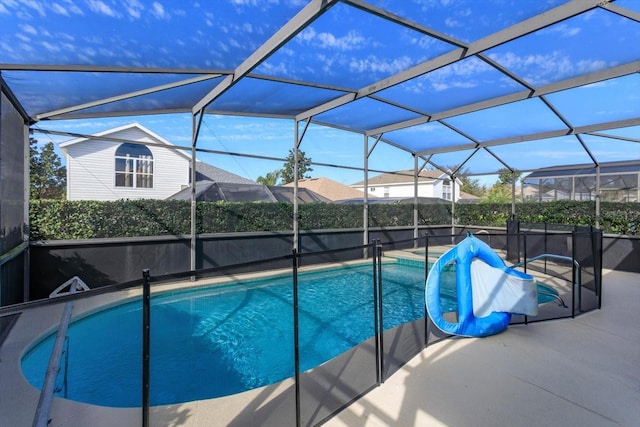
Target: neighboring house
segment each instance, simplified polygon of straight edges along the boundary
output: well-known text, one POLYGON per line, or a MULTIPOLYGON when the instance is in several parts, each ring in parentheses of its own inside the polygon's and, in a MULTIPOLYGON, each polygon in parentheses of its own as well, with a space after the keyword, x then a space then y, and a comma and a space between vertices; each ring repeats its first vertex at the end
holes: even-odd
POLYGON ((196 182, 203 181, 211 181, 221 183, 228 183, 239 184, 256 185, 256 182, 216 167, 204 162, 198 161, 196 163, 196 182))
MULTIPOLYGON (((97 133, 89 137, 78 138, 59 144, 66 158, 67 168, 67 200, 165 199, 189 187, 191 175, 191 158, 168 141, 138 123, 133 123, 97 133), (143 142, 151 145, 138 144, 143 142)), ((253 181, 200 161, 196 161, 196 177, 197 187, 203 188, 215 183, 247 185, 258 185, 253 181)))
MULTIPOLYGON (((298 185, 299 189, 308 189, 318 194, 331 201, 358 200, 362 201, 364 197, 364 192, 360 190, 355 189, 348 186, 327 178, 307 178, 298 180, 298 185)), ((295 183, 289 183, 284 185, 287 187, 293 187, 295 183)), ((376 197, 372 195, 371 197, 376 197)))
POLYGON ((475 203, 479 203, 481 199, 481 197, 464 192, 465 191, 460 191, 460 198, 456 201, 459 203, 471 204, 475 203))
MULTIPOLYGON (((406 170, 392 173, 386 173, 373 177, 368 180, 368 191, 370 195, 379 197, 395 199, 406 199, 414 197, 414 170, 406 170)), ((457 202, 460 198, 460 188, 463 183, 457 179, 454 187, 450 178, 447 174, 440 171, 430 170, 424 170, 420 172, 418 179, 418 197, 439 199, 457 202), (455 194, 452 193, 455 186, 455 194)), ((351 185, 351 187, 364 192, 364 181, 351 185)))
POLYGON ((62 143, 60 147, 66 158, 67 178, 67 200, 107 200, 152 198, 157 199, 164 199, 178 191, 184 186, 189 184, 190 158, 179 150, 173 149, 174 145, 136 122, 97 133, 89 137, 78 138, 62 143), (154 145, 142 145, 135 142, 150 143, 154 145))

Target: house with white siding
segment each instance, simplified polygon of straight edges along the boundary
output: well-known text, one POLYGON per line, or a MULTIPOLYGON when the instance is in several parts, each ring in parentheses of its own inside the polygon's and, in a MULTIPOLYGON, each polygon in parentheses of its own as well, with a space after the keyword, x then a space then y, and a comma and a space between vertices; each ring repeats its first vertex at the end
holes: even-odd
POLYGON ((185 186, 189 186, 190 157, 179 150, 171 143, 138 123, 133 123, 97 133, 89 137, 78 138, 61 143, 60 148, 66 158, 67 178, 67 200, 73 200, 163 199, 179 191, 185 186))
MULTIPOLYGON (((389 173, 385 173, 368 179, 368 194, 387 199, 408 199, 414 197, 414 170, 406 170, 389 173)), ((456 186, 452 185, 452 179, 446 174, 437 170, 422 170, 418 177, 418 197, 425 198, 430 198, 453 201, 457 202, 461 198, 460 189, 462 182, 456 178, 456 186)), ((364 192, 364 180, 350 186, 364 192)))

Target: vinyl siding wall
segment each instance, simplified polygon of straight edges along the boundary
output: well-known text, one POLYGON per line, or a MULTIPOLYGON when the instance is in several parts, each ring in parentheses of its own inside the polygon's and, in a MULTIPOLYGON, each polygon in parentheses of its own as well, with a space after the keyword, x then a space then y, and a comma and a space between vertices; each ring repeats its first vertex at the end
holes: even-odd
MULTIPOLYGON (((66 146, 67 174, 67 200, 107 200, 152 198, 157 199, 164 199, 181 190, 183 185, 189 185, 189 161, 187 157, 180 155, 178 151, 154 146, 148 146, 153 156, 153 188, 128 188, 115 186, 115 152, 120 144, 116 143, 96 140, 89 140, 66 146)), ((160 143, 139 129, 128 129, 108 136, 136 141, 160 143)))
MULTIPOLYGON (((400 198, 409 198, 414 197, 414 183, 381 184, 372 185, 367 189, 370 195, 381 197, 400 198), (388 195, 386 195, 386 189, 388 189, 388 195), (372 187, 376 189, 372 192, 372 187)), ((432 197, 443 198, 443 180, 436 180, 431 182, 418 182, 418 197, 432 197)), ((456 182, 455 191, 455 200, 457 201, 460 197, 460 182, 456 182)), ((364 191, 364 186, 354 186, 354 188, 364 191)))

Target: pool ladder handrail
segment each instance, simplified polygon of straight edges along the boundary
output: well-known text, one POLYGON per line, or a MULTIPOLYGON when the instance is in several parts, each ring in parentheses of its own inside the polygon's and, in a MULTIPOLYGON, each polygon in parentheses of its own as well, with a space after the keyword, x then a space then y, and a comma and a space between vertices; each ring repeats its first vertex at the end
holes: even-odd
MULTIPOLYGON (((50 421, 48 417, 53 399, 55 390, 55 384, 60 368, 62 356, 67 338, 67 330, 70 322, 73 309, 73 301, 68 301, 65 305, 53 348, 50 357, 42 388, 40 394, 38 404, 34 416, 32 427, 47 427, 50 421)), ((78 282, 75 278, 71 280, 69 294, 74 294, 77 290, 78 282)), ((67 349, 67 358, 68 356, 68 347, 67 349)))
MULTIPOLYGON (((573 263, 575 282, 574 280, 573 286, 574 290, 577 283, 577 293, 579 306, 581 307, 581 268, 579 262, 571 257, 561 255, 545 253, 546 254, 541 254, 512 265, 511 268, 515 268, 519 267, 524 266, 526 271, 526 264, 535 261, 542 259, 554 259, 568 261, 573 263)), ((563 307, 567 308, 567 307, 563 299, 558 295, 542 292, 538 292, 545 295, 554 296, 554 298, 558 299, 563 307)))

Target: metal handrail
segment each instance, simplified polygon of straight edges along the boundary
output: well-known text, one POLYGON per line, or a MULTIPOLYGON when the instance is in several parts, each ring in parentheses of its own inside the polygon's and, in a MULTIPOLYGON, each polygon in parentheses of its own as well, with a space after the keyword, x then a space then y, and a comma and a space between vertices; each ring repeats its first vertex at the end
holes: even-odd
POLYGON ((549 296, 559 301, 561 306, 564 308, 568 308, 568 307, 561 296, 556 294, 550 293, 552 292, 547 292, 538 290, 538 294, 549 296))
MULTIPOLYGON (((579 304, 581 304, 581 268, 579 262, 571 257, 553 254, 541 254, 512 265, 511 268, 517 268, 515 267, 525 266, 526 271, 526 264, 537 260, 550 258, 551 259, 555 259, 567 261, 573 263, 574 267, 575 279, 573 285, 574 291, 576 283, 578 286, 577 290, 577 294, 579 304)), ((559 297, 564 307, 566 306, 563 300, 559 297)))
MULTIPOLYGON (((49 413, 53 399, 55 383, 57 377, 60 370, 61 359, 67 336, 67 330, 71 318, 73 307, 73 302, 69 301, 65 305, 59 328, 56 337, 54 347, 51 353, 47 370, 34 417, 32 427, 47 427, 49 423, 49 413)), ((72 294, 76 292, 77 281, 73 280, 71 284, 70 293, 72 294)))

